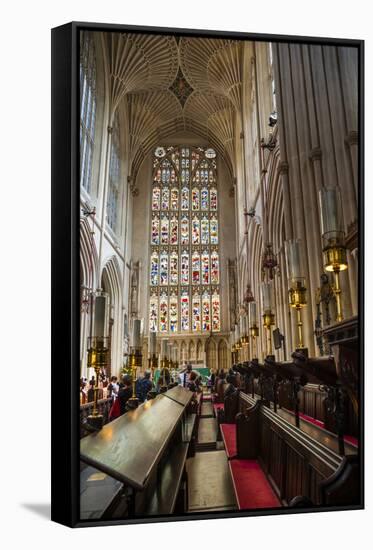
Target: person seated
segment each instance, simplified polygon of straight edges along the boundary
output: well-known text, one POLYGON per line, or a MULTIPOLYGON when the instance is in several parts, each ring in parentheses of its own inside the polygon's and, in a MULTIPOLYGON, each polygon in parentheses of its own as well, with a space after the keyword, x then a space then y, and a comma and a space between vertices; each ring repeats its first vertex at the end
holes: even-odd
POLYGON ((109 384, 107 388, 107 396, 108 398, 113 397, 115 398, 117 396, 119 389, 119 384, 118 386, 117 380, 118 380, 116 376, 112 376, 109 384))
POLYGON ((119 400, 120 415, 124 414, 127 410, 127 402, 132 396, 132 379, 130 375, 124 375, 122 379, 122 383, 119 385, 118 398, 116 401, 119 400))
POLYGON ((198 391, 198 387, 197 380, 198 376, 196 372, 192 371, 189 377, 189 380, 186 387, 191 391, 195 393, 198 391))
POLYGON ((213 390, 215 383, 216 375, 214 371, 213 370, 207 380, 207 388, 211 390, 209 391, 213 391, 213 390))
POLYGON ((227 375, 226 379, 226 383, 224 391, 224 398, 230 395, 236 391, 236 382, 237 382, 235 373, 231 373, 227 375))
POLYGON ((225 375, 224 370, 221 370, 216 381, 215 400, 220 403, 224 402, 224 395, 226 383, 226 379, 225 375))
POLYGON ((153 384, 151 380, 151 372, 147 370, 146 372, 145 370, 144 376, 138 379, 136 383, 136 396, 139 398, 140 402, 144 402, 147 398, 147 393, 152 390, 153 384))

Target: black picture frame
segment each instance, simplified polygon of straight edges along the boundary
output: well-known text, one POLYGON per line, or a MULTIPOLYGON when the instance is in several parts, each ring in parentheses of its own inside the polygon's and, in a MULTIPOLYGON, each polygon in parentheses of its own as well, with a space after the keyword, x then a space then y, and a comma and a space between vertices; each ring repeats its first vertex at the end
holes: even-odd
POLYGON ((202 37, 227 38, 246 40, 336 45, 357 48, 359 59, 359 203, 358 211, 359 233, 359 250, 364 251, 364 41, 347 39, 309 37, 171 28, 78 22, 73 22, 52 29, 52 173, 52 264, 51 268, 52 286, 52 388, 52 440, 51 459, 52 481, 51 493, 52 503, 52 520, 70 527, 140 523, 236 517, 242 517, 360 509, 364 508, 364 268, 364 255, 359 257, 359 336, 361 373, 360 382, 360 445, 359 450, 361 481, 361 501, 358 505, 319 508, 283 509, 204 513, 191 513, 185 516, 152 517, 121 520, 80 521, 79 516, 79 293, 79 77, 79 32, 83 30, 202 37))

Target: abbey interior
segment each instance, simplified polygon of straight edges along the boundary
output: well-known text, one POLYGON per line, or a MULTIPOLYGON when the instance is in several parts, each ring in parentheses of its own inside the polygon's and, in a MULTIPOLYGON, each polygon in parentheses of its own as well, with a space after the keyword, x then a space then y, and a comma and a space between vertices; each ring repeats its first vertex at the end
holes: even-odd
POLYGON ((80 316, 80 423, 81 427, 80 510, 82 520, 112 519, 269 509, 353 505, 360 503, 358 300, 358 51, 352 47, 145 34, 82 31, 80 43, 80 316))

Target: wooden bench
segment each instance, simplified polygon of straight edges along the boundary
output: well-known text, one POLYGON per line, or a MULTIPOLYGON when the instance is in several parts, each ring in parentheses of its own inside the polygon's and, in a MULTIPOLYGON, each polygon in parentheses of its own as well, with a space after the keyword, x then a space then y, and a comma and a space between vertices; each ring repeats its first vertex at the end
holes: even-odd
POLYGON ((123 487, 121 482, 90 466, 82 465, 80 480, 80 516, 82 520, 92 520, 105 519, 106 516, 110 516, 110 509, 120 494, 123 487))
POLYGON ((237 414, 235 423, 226 423, 220 424, 220 428, 225 450, 228 460, 231 477, 235 493, 237 505, 240 510, 282 507, 281 503, 275 494, 261 467, 257 458, 258 454, 258 423, 259 419, 260 401, 248 408, 246 412, 237 414))
MULTIPOLYGON (((106 500, 98 509, 93 511, 104 519, 131 518, 145 515, 154 516, 176 513, 181 514, 187 512, 187 491, 186 460, 189 453, 194 453, 193 449, 198 416, 189 410, 194 393, 178 386, 171 389, 104 426, 99 432, 89 435, 81 440, 80 454, 82 462, 98 470, 98 475, 107 480, 113 479, 111 484, 107 481, 103 496, 106 500)), ((86 506, 87 512, 82 515, 82 519, 92 519, 91 511, 86 506)))

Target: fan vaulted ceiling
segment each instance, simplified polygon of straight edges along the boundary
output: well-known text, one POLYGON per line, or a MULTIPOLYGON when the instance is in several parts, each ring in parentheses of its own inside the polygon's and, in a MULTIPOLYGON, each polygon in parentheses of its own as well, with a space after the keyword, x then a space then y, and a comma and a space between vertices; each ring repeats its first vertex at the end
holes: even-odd
POLYGON ((234 132, 236 115, 241 109, 242 79, 242 42, 223 39, 191 38, 134 34, 129 33, 123 34, 111 33, 105 35, 110 78, 111 113, 113 114, 121 103, 125 101, 129 127, 129 150, 131 177, 134 183, 141 163, 150 150, 172 135, 188 132, 208 141, 224 158, 230 172, 233 176, 234 156, 234 132))

